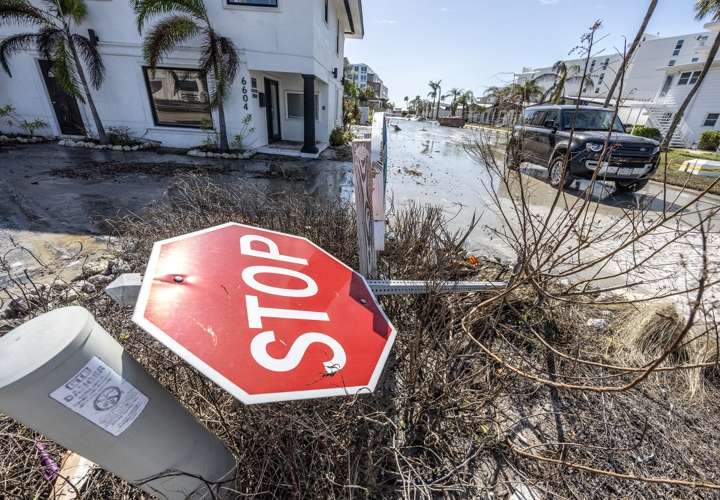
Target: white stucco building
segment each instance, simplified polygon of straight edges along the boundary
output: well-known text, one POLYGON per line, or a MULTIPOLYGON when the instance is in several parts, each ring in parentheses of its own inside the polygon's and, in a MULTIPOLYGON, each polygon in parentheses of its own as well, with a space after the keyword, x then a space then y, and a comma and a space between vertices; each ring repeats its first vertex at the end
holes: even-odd
MULTIPOLYGON (((710 23, 705 25, 706 31, 678 36, 664 37, 646 34, 627 71, 623 86, 620 115, 624 123, 651 126, 667 132, 674 115, 696 81, 707 59, 710 48, 720 29, 720 23, 710 23)), ((720 130, 720 56, 718 56, 698 93, 689 106, 672 141, 673 146, 691 146, 697 143, 702 133, 708 130, 720 130)), ((588 103, 600 104, 605 100, 622 60, 621 55, 603 55, 590 59, 589 77, 581 97, 588 103)), ((566 61, 570 72, 564 96, 570 99, 577 98, 585 61, 577 59, 566 61)), ((534 79, 544 88, 550 88, 554 81, 552 67, 530 69, 525 67, 517 79, 520 83, 534 79)))
MULTIPOLYGON (((364 32, 361 0, 205 0, 211 21, 218 32, 232 39, 240 54, 241 66, 224 107, 230 140, 246 126, 242 122, 250 114, 252 131, 245 141, 245 147, 260 148, 277 142, 296 143, 304 153, 313 154, 327 142, 332 129, 342 124, 343 74, 344 43, 346 38, 363 38, 364 32), (315 95, 312 104, 305 101, 304 95, 315 95)), ((183 47, 164 59, 154 73, 146 68, 142 55, 142 39, 138 32, 133 11, 128 0, 86 0, 88 15, 86 21, 75 30, 82 35, 94 30, 106 69, 105 82, 99 91, 92 91, 104 127, 129 127, 134 136, 162 142, 162 146, 191 147, 202 143, 209 133, 202 128, 212 123, 217 129, 218 117, 208 104, 208 89, 212 82, 198 71, 199 42, 183 47)), ((58 88, 48 65, 36 51, 15 54, 10 61, 13 78, 0 70, 0 105, 11 104, 23 119, 42 119, 50 125, 46 133, 61 136, 74 136, 94 131, 94 125, 86 106, 65 94, 58 88)), ((33 27, 0 28, 0 37, 33 27)))

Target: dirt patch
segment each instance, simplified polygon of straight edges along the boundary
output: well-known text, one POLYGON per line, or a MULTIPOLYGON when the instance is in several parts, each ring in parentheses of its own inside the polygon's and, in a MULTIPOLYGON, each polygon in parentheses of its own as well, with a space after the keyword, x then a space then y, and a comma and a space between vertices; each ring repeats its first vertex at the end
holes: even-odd
POLYGON ((295 181, 303 181, 307 178, 300 169, 290 168, 283 168, 278 164, 245 165, 235 166, 202 164, 158 163, 145 163, 118 161, 86 161, 74 167, 57 168, 50 171, 50 175, 64 178, 99 181, 113 179, 121 175, 147 175, 163 177, 172 177, 186 174, 208 176, 239 174, 243 177, 253 178, 284 179, 295 181))

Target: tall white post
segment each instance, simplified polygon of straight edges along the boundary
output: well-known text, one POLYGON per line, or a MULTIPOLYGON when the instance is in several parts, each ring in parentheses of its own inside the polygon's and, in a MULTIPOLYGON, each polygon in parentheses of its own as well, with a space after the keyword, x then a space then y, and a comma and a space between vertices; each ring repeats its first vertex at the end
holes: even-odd
POLYGON ((374 277, 377 270, 377 258, 374 240, 374 221, 372 201, 373 181, 373 171, 371 159, 371 140, 353 140, 352 145, 354 181, 354 187, 356 206, 357 229, 360 273, 366 277, 374 277))
POLYGON ((234 478, 235 459, 221 441, 203 426, 169 393, 158 383, 99 325, 88 311, 79 307, 68 307, 47 313, 24 324, 0 338, 0 411, 61 445, 78 453, 151 495, 165 499, 198 499, 223 497, 222 483, 234 478))

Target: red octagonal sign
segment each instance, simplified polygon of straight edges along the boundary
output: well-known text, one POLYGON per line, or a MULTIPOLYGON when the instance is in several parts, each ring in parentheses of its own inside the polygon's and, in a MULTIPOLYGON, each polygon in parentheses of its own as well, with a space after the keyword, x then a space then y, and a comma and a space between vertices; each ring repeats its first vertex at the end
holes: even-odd
POLYGON ((133 318, 137 324, 245 404, 357 394, 374 390, 395 337, 395 330, 381 309, 363 277, 307 239, 234 223, 230 223, 194 233, 158 242, 154 246, 133 318))

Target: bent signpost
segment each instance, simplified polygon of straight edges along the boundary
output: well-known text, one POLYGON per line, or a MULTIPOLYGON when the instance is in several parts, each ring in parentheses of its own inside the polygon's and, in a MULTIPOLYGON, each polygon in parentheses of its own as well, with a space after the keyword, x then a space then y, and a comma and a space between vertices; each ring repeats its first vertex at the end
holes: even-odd
POLYGON ((365 278, 305 238, 233 223, 223 225, 156 243, 145 275, 133 318, 136 323, 242 402, 248 404, 357 394, 374 390, 396 335, 395 329, 382 311, 365 278))

